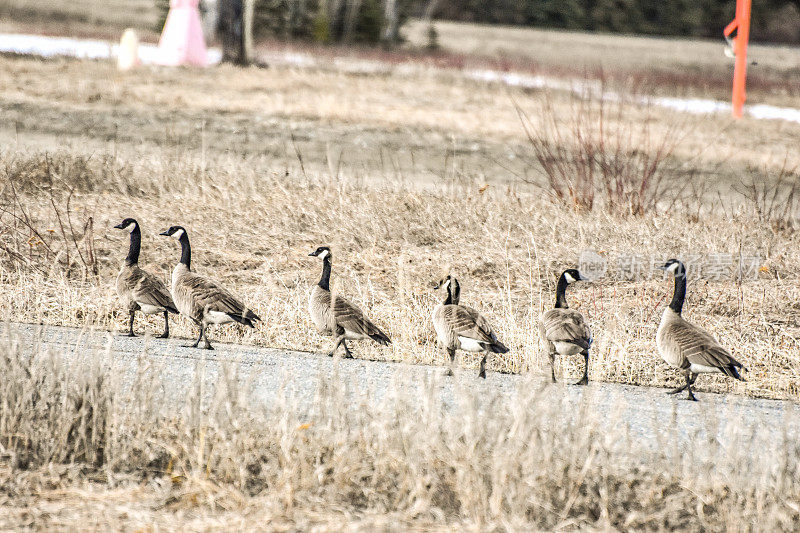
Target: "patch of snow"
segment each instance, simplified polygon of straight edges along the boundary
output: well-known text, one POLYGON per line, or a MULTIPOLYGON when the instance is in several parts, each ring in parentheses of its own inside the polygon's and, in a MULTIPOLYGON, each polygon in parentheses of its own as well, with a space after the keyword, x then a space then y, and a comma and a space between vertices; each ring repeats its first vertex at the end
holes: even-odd
MULTIPOLYGON (((19 34, 0 34, 0 52, 33 55, 44 57, 72 57, 86 59, 103 59, 117 57, 119 46, 106 41, 78 39, 19 34)), ((159 54, 157 45, 148 44, 140 44, 138 48, 139 58, 143 64, 155 64, 159 54)), ((221 59, 221 50, 212 48, 207 51, 209 64, 217 64, 221 59)))

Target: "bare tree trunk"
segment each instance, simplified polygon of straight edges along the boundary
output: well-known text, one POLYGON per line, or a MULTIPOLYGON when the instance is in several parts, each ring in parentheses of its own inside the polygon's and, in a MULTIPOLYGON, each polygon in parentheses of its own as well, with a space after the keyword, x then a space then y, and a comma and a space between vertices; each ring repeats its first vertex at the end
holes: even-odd
POLYGON ((252 36, 253 6, 254 0, 218 0, 219 30, 223 52, 222 61, 243 65, 249 64, 252 58, 252 36))
POLYGON ((396 44, 399 39, 399 23, 398 4, 397 0, 384 0, 384 23, 383 34, 381 37, 384 45, 389 46, 396 44))
POLYGON ((255 0, 244 0, 243 21, 243 45, 242 54, 244 59, 242 64, 250 64, 253 60, 253 35, 254 13, 254 8, 255 0))
POLYGON ((352 40, 361 7, 361 0, 347 0, 346 5, 343 28, 342 35, 342 41, 349 44, 352 40))

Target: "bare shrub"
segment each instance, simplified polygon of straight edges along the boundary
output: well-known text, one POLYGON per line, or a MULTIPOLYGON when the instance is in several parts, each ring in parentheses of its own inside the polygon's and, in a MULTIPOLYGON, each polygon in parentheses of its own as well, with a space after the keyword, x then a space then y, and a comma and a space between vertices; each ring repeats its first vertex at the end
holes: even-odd
POLYGON ((609 213, 640 216, 655 211, 662 203, 666 209, 675 203, 689 184, 694 173, 692 167, 674 156, 677 148, 688 134, 686 118, 677 118, 656 124, 657 116, 649 100, 637 98, 635 90, 609 96, 602 81, 597 92, 587 79, 583 89, 569 93, 568 112, 560 112, 561 106, 554 105, 552 94, 545 93, 540 107, 533 118, 517 105, 517 111, 526 133, 533 155, 533 160, 545 178, 545 189, 558 201, 575 209, 589 211, 599 208, 609 213))
POLYGON ((733 187, 743 198, 753 214, 760 222, 770 225, 774 230, 789 229, 794 228, 800 202, 800 175, 797 165, 790 165, 788 152, 784 158, 781 166, 777 173, 772 172, 766 163, 762 169, 750 168, 746 179, 740 178, 738 186, 733 187))
POLYGON ((68 275, 82 274, 83 278, 97 277, 99 273, 95 251, 94 234, 94 218, 90 215, 79 216, 73 208, 72 203, 76 191, 93 189, 97 179, 89 173, 86 158, 63 157, 54 161, 48 155, 22 160, 6 160, 0 185, 0 246, 6 253, 11 264, 46 272, 56 266, 68 275), (44 201, 49 208, 46 217, 36 210, 36 205, 41 205, 44 201))

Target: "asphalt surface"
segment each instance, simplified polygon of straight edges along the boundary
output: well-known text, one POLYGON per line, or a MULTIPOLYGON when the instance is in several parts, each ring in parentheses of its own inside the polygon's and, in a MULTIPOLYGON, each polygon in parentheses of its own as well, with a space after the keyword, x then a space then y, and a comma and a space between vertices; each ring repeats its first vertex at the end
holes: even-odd
MULTIPOLYGON (((629 438, 652 452, 671 445, 679 449, 691 446, 696 453, 700 442, 712 457, 742 446, 760 450, 759 458, 774 457, 785 442, 800 443, 800 405, 790 401, 755 399, 739 396, 698 392, 698 403, 665 394, 665 389, 594 382, 585 387, 560 383, 552 385, 538 378, 489 372, 486 381, 478 379, 474 370, 462 370, 453 378, 445 377, 443 367, 333 358, 320 354, 216 343, 214 352, 185 347, 190 341, 183 339, 128 338, 116 333, 61 327, 11 323, 0 326, 2 337, 19 341, 24 350, 36 355, 45 350, 59 354, 67 364, 99 358, 123 377, 123 383, 130 383, 143 364, 156 371, 169 399, 178 408, 193 384, 201 381, 210 391, 225 370, 235 369, 241 382, 251 388, 251 402, 267 405, 289 398, 295 409, 312 410, 320 385, 335 379, 345 383, 350 405, 356 410, 364 401, 377 402, 386 394, 402 390, 422 396, 426 386, 434 383, 445 409, 458 401, 459 391, 466 387, 479 388, 481 395, 505 397, 511 402, 520 396, 520 391, 534 387, 542 391, 539 401, 556 410, 559 421, 583 423, 587 416, 612 435, 619 435, 620 425, 624 425, 629 438)), ((537 402, 536 409, 543 409, 543 404, 537 402)))

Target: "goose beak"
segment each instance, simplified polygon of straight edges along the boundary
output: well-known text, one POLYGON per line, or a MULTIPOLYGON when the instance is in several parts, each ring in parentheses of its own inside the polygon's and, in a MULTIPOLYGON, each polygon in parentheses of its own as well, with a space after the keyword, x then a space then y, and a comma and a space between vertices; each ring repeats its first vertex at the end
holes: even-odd
POLYGON ((121 223, 116 225, 113 227, 116 229, 124 229, 124 228, 121 223))
POLYGON ((168 231, 167 229, 166 231, 159 233, 159 235, 164 236, 170 236, 169 232, 168 231))
POLYGON ((312 257, 317 256, 317 255, 316 251, 312 252, 307 255, 312 257))
POLYGON ((438 290, 442 285, 442 281, 437 282, 433 283, 433 290, 438 290))
POLYGON ((655 267, 660 270, 666 270, 667 268, 667 264, 665 264, 655 267))

